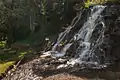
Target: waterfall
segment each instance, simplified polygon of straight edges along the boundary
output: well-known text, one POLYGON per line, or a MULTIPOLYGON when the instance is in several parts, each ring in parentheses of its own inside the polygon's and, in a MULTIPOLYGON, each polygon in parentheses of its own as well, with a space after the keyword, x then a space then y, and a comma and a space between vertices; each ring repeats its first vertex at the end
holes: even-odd
POLYGON ((81 26, 78 27, 81 27, 76 33, 69 38, 65 38, 71 36, 69 35, 72 30, 79 21, 81 17, 81 14, 76 17, 75 18, 72 22, 71 24, 64 32, 60 33, 59 37, 58 37, 57 41, 54 45, 51 52, 52 56, 57 57, 62 57, 66 55, 66 53, 69 54, 70 54, 69 52, 67 53, 67 50, 70 49, 71 49, 72 45, 76 42, 78 46, 74 49, 74 53, 71 54, 74 54, 72 58, 71 58, 67 61, 66 65, 75 66, 73 65, 78 64, 82 67, 95 68, 102 68, 107 66, 109 62, 107 57, 105 53, 104 46, 105 48, 106 44, 104 44, 105 39, 103 38, 105 37, 104 35, 106 27, 104 21, 104 17, 103 19, 102 13, 104 10, 106 6, 101 5, 97 5, 90 8, 90 12, 88 16, 87 17, 87 21, 85 22, 84 23, 82 27, 81 26))
POLYGON ((77 49, 76 50, 75 58, 71 60, 72 61, 68 63, 73 65, 77 63, 82 64, 86 64, 86 65, 91 67, 92 66, 93 68, 93 64, 95 67, 98 67, 101 62, 102 61, 98 58, 102 57, 104 60, 105 56, 105 55, 104 51, 103 54, 101 53, 98 54, 98 52, 102 52, 104 50, 100 49, 100 47, 102 44, 104 40, 104 36, 105 26, 103 18, 101 14, 103 11, 105 7, 106 6, 99 5, 95 6, 92 9, 91 7, 91 11, 90 15, 89 15, 87 20, 82 27, 78 32, 78 33, 74 35, 74 40, 77 41, 78 41, 79 45, 77 49), (101 54, 102 54, 102 56, 98 56, 101 54))

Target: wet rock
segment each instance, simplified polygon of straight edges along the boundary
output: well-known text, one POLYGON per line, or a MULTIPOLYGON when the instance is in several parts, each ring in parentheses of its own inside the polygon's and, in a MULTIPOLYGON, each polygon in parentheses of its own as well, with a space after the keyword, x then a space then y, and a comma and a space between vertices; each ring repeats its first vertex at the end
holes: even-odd
POLYGON ((108 29, 107 28, 106 32, 109 36, 109 43, 111 47, 110 55, 116 59, 120 59, 120 53, 119 55, 120 49, 120 41, 119 43, 120 39, 120 20, 119 22, 120 14, 120 5, 111 5, 107 7, 106 8, 103 14, 104 16, 105 22, 108 29))

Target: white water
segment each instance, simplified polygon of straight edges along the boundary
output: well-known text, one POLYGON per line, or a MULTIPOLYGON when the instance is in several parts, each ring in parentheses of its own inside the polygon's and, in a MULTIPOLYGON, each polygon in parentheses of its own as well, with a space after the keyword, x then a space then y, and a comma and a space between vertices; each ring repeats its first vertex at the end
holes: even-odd
MULTIPOLYGON (((99 5, 95 6, 92 8, 91 9, 91 13, 88 18, 86 22, 85 22, 83 26, 79 31, 76 35, 75 33, 74 40, 79 42, 79 47, 77 48, 75 58, 74 58, 69 61, 68 60, 68 64, 75 65, 73 64, 77 64, 76 63, 81 65, 82 64, 86 65, 87 67, 91 67, 92 65, 92 68, 97 67, 99 66, 100 68, 99 62, 100 64, 99 58, 96 54, 95 51, 97 48, 98 47, 103 43, 104 33, 105 25, 102 19, 101 13, 102 13, 105 7, 106 6, 99 5), (103 29, 99 30, 97 31, 99 32, 95 33, 100 35, 96 36, 97 38, 96 40, 92 40, 93 36, 94 38, 93 34, 93 30, 94 31, 96 27, 99 27, 96 25, 101 25, 101 28, 103 29)), ((101 67, 106 67, 102 65, 101 67)))
MULTIPOLYGON (((106 67, 105 61, 106 59, 105 53, 103 49, 101 47, 102 43, 103 45, 104 39, 104 33, 106 26, 105 27, 103 16, 101 14, 105 8, 105 6, 99 5, 96 6, 92 6, 94 7, 90 8, 90 13, 87 17, 87 21, 83 24, 82 28, 74 35, 72 39, 66 41, 74 40, 73 41, 73 43, 68 42, 68 43, 63 46, 62 46, 61 42, 64 42, 67 36, 71 30, 74 26, 71 24, 73 26, 69 26, 65 31, 60 34, 55 45, 53 46, 52 51, 53 52, 55 52, 54 57, 56 56, 57 57, 63 57, 74 42, 77 42, 78 44, 78 46, 75 51, 74 56, 71 60, 70 58, 69 61, 65 64, 68 65, 74 66, 75 64, 79 64, 83 67, 84 64, 84 67, 95 68, 101 68, 106 67), (102 61, 102 60, 104 60, 103 64, 102 61), (59 47, 59 51, 58 49, 59 47)), ((79 16, 78 18, 76 18, 77 20, 75 24, 77 23, 80 18, 79 16)))

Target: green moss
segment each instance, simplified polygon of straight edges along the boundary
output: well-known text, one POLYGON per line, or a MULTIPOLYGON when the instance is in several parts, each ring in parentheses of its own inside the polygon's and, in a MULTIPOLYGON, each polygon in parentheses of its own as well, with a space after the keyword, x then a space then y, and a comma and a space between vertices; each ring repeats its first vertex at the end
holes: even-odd
MULTIPOLYGON (((0 75, 1 77, 3 73, 4 74, 6 70, 7 72, 7 70, 10 66, 14 65, 14 63, 24 57, 25 57, 26 53, 27 54, 32 52, 29 50, 24 51, 26 52, 17 52, 15 50, 11 50, 7 51, 4 51, 6 52, 2 51, 3 53, 0 53, 0 75)), ((1 51, 0 51, 0 52, 1 52, 1 51)))
POLYGON ((5 72, 10 66, 14 65, 15 61, 8 61, 10 62, 6 62, 2 63, 1 61, 0 66, 0 75, 1 77, 4 72, 5 74, 5 72))
POLYGON ((6 41, 0 41, 0 47, 3 47, 1 48, 5 47, 6 43, 6 41))
POLYGON ((104 4, 108 2, 114 3, 115 2, 120 2, 119 0, 87 0, 85 3, 85 7, 88 8, 90 7, 88 6, 99 4, 104 4))
POLYGON ((19 56, 19 58, 21 58, 25 56, 28 52, 21 52, 19 56))

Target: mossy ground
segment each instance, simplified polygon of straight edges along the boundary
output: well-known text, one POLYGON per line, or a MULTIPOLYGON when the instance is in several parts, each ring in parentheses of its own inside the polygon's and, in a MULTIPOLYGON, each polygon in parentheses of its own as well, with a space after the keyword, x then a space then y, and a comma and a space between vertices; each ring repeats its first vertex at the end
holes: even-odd
POLYGON ((31 52, 30 50, 22 51, 18 51, 10 49, 5 48, 1 48, 3 49, 0 49, 0 75, 1 77, 3 73, 4 74, 10 66, 14 65, 14 64, 22 58, 26 56, 25 55, 31 52))
POLYGON ((15 61, 9 61, 7 62, 1 62, 0 65, 0 75, 1 77, 3 73, 4 74, 9 67, 13 65, 14 65, 15 61))

